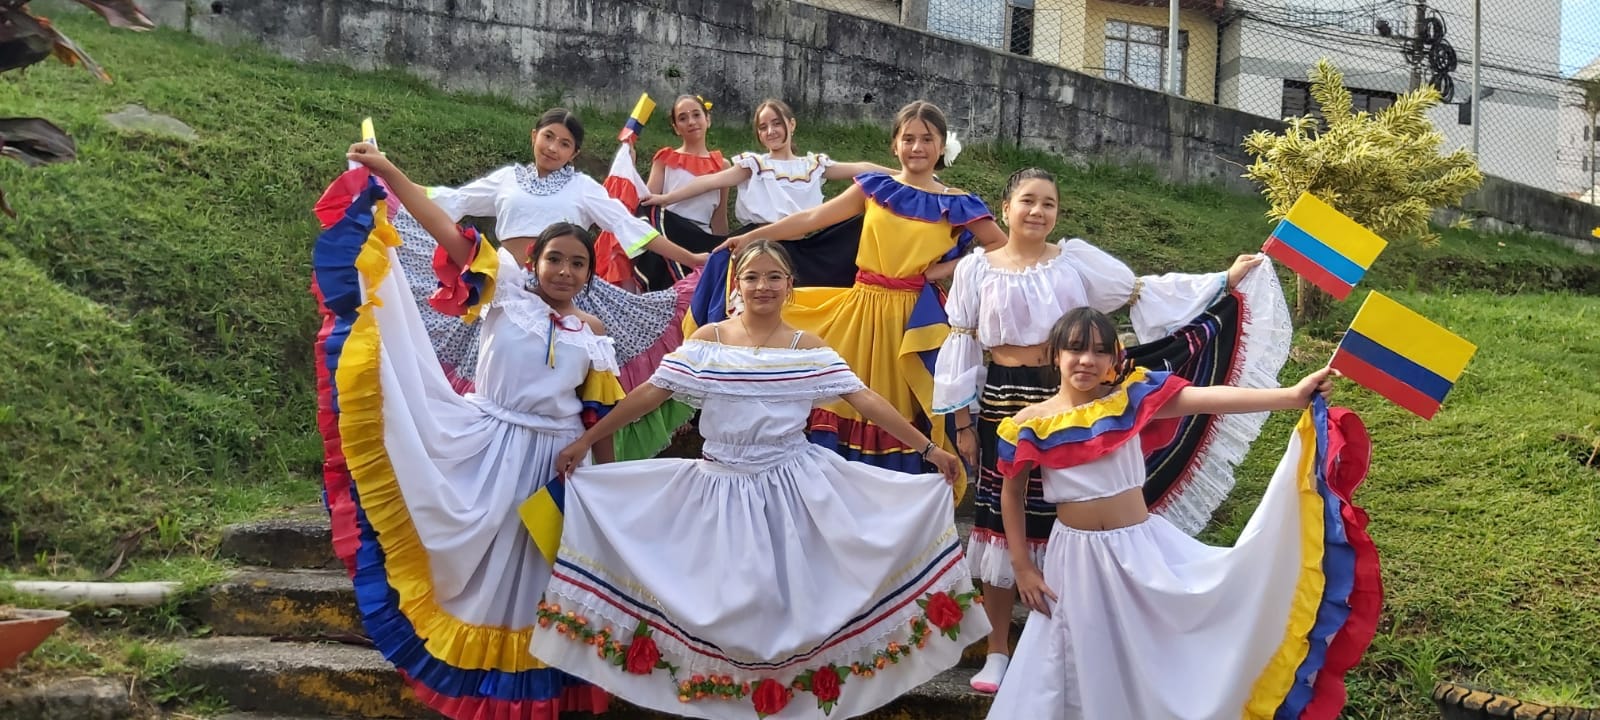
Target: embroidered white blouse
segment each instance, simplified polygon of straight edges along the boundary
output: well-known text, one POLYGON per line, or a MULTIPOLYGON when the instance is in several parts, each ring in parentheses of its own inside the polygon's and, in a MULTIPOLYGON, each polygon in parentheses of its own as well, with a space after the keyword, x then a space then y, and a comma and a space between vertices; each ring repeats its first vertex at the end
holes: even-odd
POLYGON ((609 196, 598 182, 568 166, 542 178, 528 165, 512 165, 498 169, 486 176, 458 188, 429 187, 428 195, 456 221, 466 216, 495 217, 495 234, 500 238, 535 237, 551 224, 564 221, 587 228, 593 225, 612 232, 629 258, 637 257, 659 233, 647 223, 631 214, 620 202, 609 196))
POLYGON ((1108 313, 1132 302, 1131 317, 1139 342, 1148 342, 1168 334, 1194 319, 1226 291, 1226 272, 1199 275, 1177 274, 1137 277, 1122 261, 1078 238, 1058 242, 1061 252, 1053 258, 1020 271, 993 267, 981 247, 958 263, 946 305, 951 331, 937 355, 933 404, 935 414, 948 414, 965 407, 975 411, 984 380, 983 351, 996 346, 1031 346, 1045 342, 1054 323, 1069 310, 1086 306, 1108 313))
POLYGON ((750 177, 738 185, 735 209, 737 219, 743 224, 764 224, 776 222, 791 214, 819 206, 823 201, 823 186, 826 170, 836 163, 825 154, 812 153, 786 160, 773 160, 768 153, 755 154, 746 152, 732 157, 732 164, 750 171, 750 177))

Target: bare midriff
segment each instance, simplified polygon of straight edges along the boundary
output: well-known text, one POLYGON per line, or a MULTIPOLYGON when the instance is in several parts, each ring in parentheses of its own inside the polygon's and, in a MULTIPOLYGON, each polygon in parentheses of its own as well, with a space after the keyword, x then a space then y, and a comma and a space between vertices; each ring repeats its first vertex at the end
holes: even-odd
POLYGON ((1141 488, 1136 487, 1112 496, 1082 501, 1056 503, 1057 520, 1067 527, 1087 531, 1113 530, 1140 524, 1146 520, 1148 513, 1141 488))
POLYGON ((1038 367, 1048 365, 1047 350, 1044 342, 1036 345, 1027 346, 1007 345, 993 347, 989 349, 991 362, 1002 366, 1013 367, 1038 367))

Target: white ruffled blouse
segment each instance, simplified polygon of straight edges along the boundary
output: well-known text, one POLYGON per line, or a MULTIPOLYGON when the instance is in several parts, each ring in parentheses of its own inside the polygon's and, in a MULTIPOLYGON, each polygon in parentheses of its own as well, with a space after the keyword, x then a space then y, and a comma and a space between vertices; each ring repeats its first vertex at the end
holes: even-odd
POLYGON ((1140 342, 1147 342, 1171 333, 1194 319, 1226 291, 1226 272, 1137 277, 1124 262, 1078 238, 1058 242, 1061 252, 1053 258, 1019 271, 995 268, 981 247, 958 263, 946 305, 951 331, 937 355, 933 404, 935 414, 948 414, 965 407, 975 411, 984 380, 983 350, 1000 346, 1032 346, 1045 342, 1054 323, 1068 311, 1086 306, 1108 313, 1132 303, 1132 321, 1140 342))

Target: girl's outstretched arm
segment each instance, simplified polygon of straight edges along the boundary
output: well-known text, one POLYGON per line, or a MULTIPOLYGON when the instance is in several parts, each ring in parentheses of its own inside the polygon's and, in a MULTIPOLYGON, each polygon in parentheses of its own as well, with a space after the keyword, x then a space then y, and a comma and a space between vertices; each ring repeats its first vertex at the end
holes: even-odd
MULTIPOLYGON (((933 444, 931 440, 902 415, 880 395, 868 388, 841 397, 868 421, 881 427, 902 443, 921 452, 933 444)), ((960 473, 960 460, 951 453, 935 446, 928 450, 923 457, 938 468, 948 483, 953 483, 960 473)))
POLYGON ((834 180, 851 179, 858 175, 870 172, 877 172, 890 175, 895 174, 895 170, 874 163, 861 161, 863 162, 837 162, 825 169, 823 176, 825 180, 834 180))
POLYGON ((1325 398, 1331 393, 1336 372, 1330 368, 1325 367, 1310 374, 1291 387, 1262 389, 1225 386, 1199 387, 1186 387, 1155 413, 1157 418, 1172 418, 1200 414, 1218 414, 1243 413, 1278 410, 1302 409, 1310 404, 1314 395, 1321 395, 1325 398))
POLYGON ((653 194, 641 200, 639 204, 649 206, 667 206, 704 193, 736 186, 751 177, 750 169, 740 166, 734 166, 714 173, 697 177, 686 184, 672 191, 660 194, 653 194))
POLYGON ((406 175, 371 144, 362 142, 351 145, 346 157, 365 166, 374 174, 381 178, 403 206, 446 251, 454 262, 464 267, 469 263, 474 248, 473 242, 466 237, 449 214, 428 198, 426 190, 412 182, 406 175))
POLYGON ((672 392, 647 382, 636 387, 603 418, 560 452, 555 460, 555 471, 564 476, 569 475, 596 444, 603 439, 609 442, 613 434, 621 428, 651 412, 672 397, 672 392))

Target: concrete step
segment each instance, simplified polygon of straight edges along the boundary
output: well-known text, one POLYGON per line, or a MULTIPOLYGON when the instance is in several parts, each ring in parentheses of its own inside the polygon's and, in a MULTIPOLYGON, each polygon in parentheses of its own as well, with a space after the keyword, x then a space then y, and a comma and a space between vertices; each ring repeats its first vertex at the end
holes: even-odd
MULTIPOLYGON (((184 657, 174 674, 177 681, 205 687, 224 698, 236 711, 235 720, 314 720, 327 717, 400 718, 433 718, 438 717, 416 701, 397 674, 376 650, 352 646, 311 643, 275 643, 262 638, 218 637, 178 643, 184 657)), ((970 690, 967 683, 972 671, 960 668, 946 672, 865 717, 871 720, 978 720, 986 715, 990 699, 970 690)), ((647 720, 664 720, 673 716, 631 707, 615 700, 607 717, 647 720)))
POLYGON ((363 635, 364 631, 356 605, 351 580, 342 570, 280 570, 251 568, 236 573, 227 580, 210 588, 194 605, 191 612, 210 627, 213 634, 242 636, 253 635, 297 637, 363 635))
POLYGON ((342 568, 332 549, 330 525, 327 517, 308 514, 250 522, 228 526, 224 529, 219 551, 222 556, 233 559, 243 565, 277 568, 342 568))

